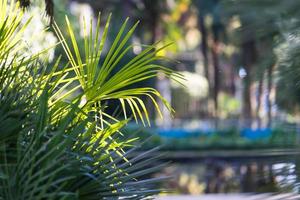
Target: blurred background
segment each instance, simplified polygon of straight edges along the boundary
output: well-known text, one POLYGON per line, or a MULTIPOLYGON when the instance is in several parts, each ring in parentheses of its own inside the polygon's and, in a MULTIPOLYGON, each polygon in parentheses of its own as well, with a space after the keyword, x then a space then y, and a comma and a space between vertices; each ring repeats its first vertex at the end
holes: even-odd
MULTIPOLYGON (((298 158, 300 103, 300 12, 300 1, 290 0, 118 0, 54 0, 55 21, 64 28, 64 15, 70 15, 79 37, 83 26, 82 19, 86 20, 91 27, 96 25, 89 21, 101 12, 101 19, 104 24, 109 14, 113 13, 109 37, 112 41, 126 17, 130 17, 129 23, 133 24, 139 20, 139 24, 130 43, 134 45, 133 51, 129 54, 133 57, 142 51, 142 44, 152 44, 159 41, 160 46, 171 44, 157 55, 170 57, 170 62, 160 63, 173 70, 181 72, 184 76, 183 86, 175 81, 171 81, 162 74, 143 84, 155 86, 170 103, 176 112, 172 114, 162 107, 163 119, 159 118, 153 105, 148 101, 152 123, 151 127, 144 127, 140 124, 132 123, 123 131, 130 136, 135 132, 139 138, 151 137, 142 147, 146 149, 161 145, 161 152, 165 152, 164 160, 173 161, 167 168, 153 176, 166 175, 174 176, 164 187, 171 189, 177 194, 232 193, 254 192, 259 193, 282 192, 299 192, 299 182, 300 162, 298 158)), ((48 43, 57 41, 49 29, 45 36, 48 43)), ((47 59, 51 60, 54 54, 59 55, 64 51, 57 47, 47 59)), ((46 25, 42 20, 37 20, 35 29, 46 25)), ((115 109, 110 111, 118 113, 119 106, 118 102, 107 102, 115 105, 115 109)), ((33 4, 32 12, 42 11, 38 4, 33 4)))

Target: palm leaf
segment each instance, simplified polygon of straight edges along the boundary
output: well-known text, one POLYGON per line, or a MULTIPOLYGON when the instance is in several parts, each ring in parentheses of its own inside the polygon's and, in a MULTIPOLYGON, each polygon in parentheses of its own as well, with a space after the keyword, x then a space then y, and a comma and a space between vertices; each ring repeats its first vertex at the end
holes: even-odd
POLYGON ((146 79, 153 77, 158 70, 162 70, 168 75, 171 71, 162 67, 152 65, 149 63, 158 59, 155 55, 158 50, 155 46, 150 46, 123 67, 121 72, 128 80, 111 73, 125 54, 121 53, 135 28, 126 33, 126 21, 103 62, 102 68, 98 67, 102 50, 108 30, 108 22, 100 40, 100 18, 98 22, 96 36, 89 35, 85 37, 85 50, 83 54, 78 46, 71 25, 68 21, 68 29, 71 36, 72 47, 68 46, 59 29, 55 28, 70 60, 66 66, 60 67, 60 58, 49 69, 40 63, 36 54, 27 59, 18 54, 21 48, 17 42, 21 41, 23 31, 27 26, 20 23, 17 13, 23 14, 18 7, 11 4, 11 13, 8 17, 8 0, 0 0, 1 11, 0 16, 0 62, 0 199, 10 200, 23 199, 112 199, 120 198, 127 199, 147 199, 161 191, 156 185, 165 178, 153 179, 142 178, 166 165, 155 162, 160 158, 152 155, 154 149, 136 156, 137 147, 132 144, 135 138, 123 140, 120 129, 127 124, 128 120, 120 121, 104 112, 101 103, 106 100, 113 99, 118 99, 123 102, 123 110, 128 106, 136 114, 136 119, 149 120, 146 107, 140 96, 148 96, 158 108, 155 97, 158 97, 165 101, 155 89, 149 88, 125 89, 125 87, 146 79), (70 98, 78 88, 84 89, 82 94, 70 98), (80 82, 65 93, 64 93, 76 81, 80 82), (82 103, 83 97, 87 98, 87 103, 82 103), (109 88, 115 80, 115 88, 109 88), (69 76, 74 71, 76 76, 69 76), (99 127, 99 118, 102 125, 99 127), (12 28, 7 24, 11 22, 12 28), (119 85, 119 81, 125 85, 119 85), (130 74, 131 70, 135 72, 130 74))
MULTIPOLYGON (((156 76, 157 72, 162 72, 169 76, 173 73, 171 70, 159 65, 152 64, 164 58, 155 55, 164 48, 157 48, 157 44, 149 46, 127 63, 116 73, 111 73, 120 65, 120 61, 127 56, 128 51, 132 49, 132 46, 125 47, 138 24, 134 24, 127 32, 127 27, 128 19, 125 20, 104 59, 102 63, 100 60, 101 56, 108 32, 111 16, 108 18, 101 37, 99 36, 100 30, 100 16, 99 14, 96 30, 94 32, 91 25, 89 31, 84 28, 84 50, 80 49, 78 44, 72 27, 67 17, 66 19, 68 30, 71 40, 71 45, 69 45, 58 26, 54 24, 55 31, 62 44, 66 54, 79 82, 87 100, 87 106, 84 108, 88 113, 92 107, 99 106, 99 110, 103 112, 102 102, 106 100, 117 99, 121 102, 125 118, 127 118, 126 107, 128 106, 133 115, 136 120, 140 119, 144 125, 146 120, 150 126, 150 123, 148 111, 141 98, 142 96, 150 98, 158 112, 161 113, 160 109, 157 105, 157 99, 160 99, 171 112, 173 111, 168 102, 161 96, 159 92, 152 88, 145 87, 141 88, 127 89, 128 87, 156 76), (95 37, 91 34, 96 32, 95 37)), ((177 74, 181 78, 182 76, 177 74)))

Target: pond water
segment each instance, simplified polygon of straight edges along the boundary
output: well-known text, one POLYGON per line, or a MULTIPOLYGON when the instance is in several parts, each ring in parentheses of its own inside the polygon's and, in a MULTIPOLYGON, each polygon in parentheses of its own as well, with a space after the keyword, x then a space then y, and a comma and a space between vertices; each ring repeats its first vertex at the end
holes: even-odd
POLYGON ((299 182, 300 162, 296 158, 296 156, 290 156, 285 156, 278 157, 226 158, 212 158, 192 159, 188 160, 184 159, 176 159, 167 167, 161 173, 165 175, 169 175, 175 177, 166 183, 165 187, 169 188, 180 194, 191 194, 195 195, 205 193, 247 193, 251 192, 258 193, 283 192, 295 192, 299 190, 299 182))

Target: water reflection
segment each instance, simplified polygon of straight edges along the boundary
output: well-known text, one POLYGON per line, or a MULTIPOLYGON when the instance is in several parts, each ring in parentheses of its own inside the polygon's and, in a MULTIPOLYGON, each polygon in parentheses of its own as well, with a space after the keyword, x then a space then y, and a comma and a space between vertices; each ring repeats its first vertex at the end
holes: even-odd
POLYGON ((296 169, 297 163, 296 161, 283 162, 271 160, 263 160, 238 162, 225 160, 213 159, 209 159, 199 162, 175 162, 167 168, 163 170, 162 174, 174 176, 174 178, 167 183, 166 187, 175 190, 176 193, 197 195, 203 193, 236 193, 240 192, 245 193, 253 192, 258 193, 283 192, 296 192, 299 188, 297 182, 299 182, 296 169))

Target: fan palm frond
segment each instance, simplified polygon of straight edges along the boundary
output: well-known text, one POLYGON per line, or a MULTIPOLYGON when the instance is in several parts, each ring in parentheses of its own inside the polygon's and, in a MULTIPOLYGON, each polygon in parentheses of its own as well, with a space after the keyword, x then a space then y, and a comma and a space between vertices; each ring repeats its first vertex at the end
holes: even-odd
POLYGON ((22 21, 24 13, 19 8, 19 3, 15 3, 15 1, 1 0, 0 3, 0 11, 1 9, 0 18, 0 50, 1 48, 0 55, 0 61, 8 54, 15 55, 24 47, 24 43, 22 41, 22 37, 25 29, 30 21, 30 19, 28 20, 23 24, 22 25, 22 21))
POLYGON ((169 77, 173 71, 158 64, 153 64, 157 61, 166 59, 156 54, 164 48, 158 48, 156 44, 150 45, 123 66, 119 63, 133 47, 133 45, 126 46, 138 24, 134 24, 127 32, 127 27, 128 19, 124 22, 105 57, 102 62, 100 61, 110 24, 111 15, 108 19, 103 30, 102 36, 100 38, 100 14, 98 17, 96 31, 90 25, 90 30, 84 29, 84 50, 81 50, 78 46, 73 29, 67 17, 66 18, 68 33, 71 38, 71 45, 69 45, 58 26, 54 23, 54 28, 63 46, 70 63, 76 75, 72 81, 76 79, 80 82, 80 87, 84 92, 87 103, 84 108, 87 111, 93 107, 97 107, 103 112, 102 102, 106 100, 116 99, 120 101, 126 118, 126 107, 129 107, 133 115, 136 120, 140 119, 143 124, 150 123, 148 111, 144 103, 141 98, 142 96, 150 98, 158 112, 161 115, 160 109, 157 103, 157 98, 161 100, 171 113, 173 110, 167 101, 162 97, 158 91, 153 88, 147 87, 128 89, 128 87, 148 79, 155 77, 158 71, 165 73, 169 77), (121 69, 116 73, 112 73, 118 66, 121 69), (95 36, 91 33, 95 32, 95 36))

